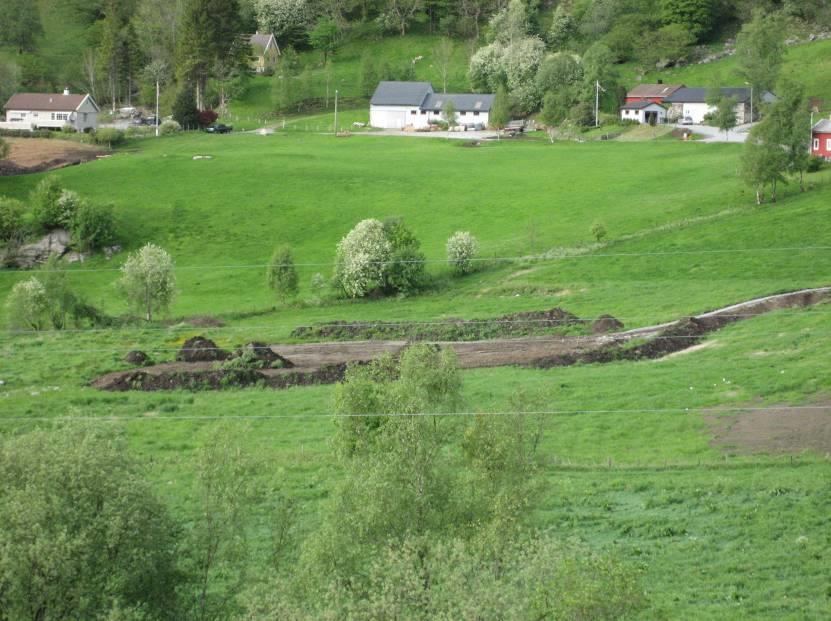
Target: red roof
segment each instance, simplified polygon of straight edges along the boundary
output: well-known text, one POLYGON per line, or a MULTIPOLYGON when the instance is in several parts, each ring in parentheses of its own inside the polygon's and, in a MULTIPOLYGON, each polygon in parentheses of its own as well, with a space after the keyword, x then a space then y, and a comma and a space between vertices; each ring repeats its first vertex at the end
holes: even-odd
POLYGON ((39 93, 18 93, 13 95, 5 105, 5 109, 10 110, 66 111, 69 110, 76 111, 88 95, 84 94, 71 94, 67 95, 61 94, 39 93))

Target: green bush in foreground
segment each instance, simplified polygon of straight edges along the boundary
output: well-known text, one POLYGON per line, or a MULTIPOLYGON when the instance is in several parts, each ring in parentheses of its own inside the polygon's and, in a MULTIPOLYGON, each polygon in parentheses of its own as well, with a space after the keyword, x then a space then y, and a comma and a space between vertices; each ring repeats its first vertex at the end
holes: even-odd
POLYGON ((296 295, 298 291, 298 277, 291 249, 289 246, 284 246, 275 250, 272 256, 267 269, 267 280, 269 288, 272 289, 280 300, 284 301, 296 295))
POLYGON ((46 326, 48 307, 46 292, 43 283, 37 278, 33 276, 28 279, 15 284, 6 300, 6 311, 8 324, 11 329, 28 330, 39 330, 46 326))
POLYGON ((71 224, 71 230, 74 241, 82 251, 88 251, 102 248, 111 244, 116 240, 115 221, 112 205, 98 205, 85 201, 80 201, 73 216, 71 224))
POLYGON ((64 429, 59 433, 38 431, 4 440, 0 446, 0 524, 0 619, 176 619, 175 604, 177 582, 176 527, 118 440, 106 431, 64 429))
POLYGON ((153 313, 167 308, 175 295, 176 291, 173 270, 173 260, 165 250, 152 244, 148 243, 129 257, 121 269, 122 275, 118 284, 122 293, 130 305, 143 313, 147 321, 152 321, 153 313))

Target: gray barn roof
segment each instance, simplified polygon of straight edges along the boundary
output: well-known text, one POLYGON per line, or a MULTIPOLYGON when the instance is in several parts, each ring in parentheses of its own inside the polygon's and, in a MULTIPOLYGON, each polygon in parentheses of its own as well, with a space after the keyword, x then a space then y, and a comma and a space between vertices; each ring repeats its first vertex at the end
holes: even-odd
POLYGON ((813 127, 813 131, 816 133, 831 133, 831 120, 827 119, 823 119, 817 123, 813 127))
POLYGON ((26 93, 15 93, 8 101, 4 107, 8 110, 64 111, 76 111, 86 98, 87 94, 78 94, 26 93))
POLYGON ((650 107, 651 106, 655 106, 662 109, 666 109, 662 105, 646 100, 637 101, 626 104, 621 107, 622 110, 638 110, 650 107))
MULTIPOLYGON (((706 88, 691 88, 685 87, 678 90, 664 100, 669 103, 706 103, 710 89, 706 88)), ((735 97, 739 103, 749 103, 751 91, 750 87, 728 87, 720 89, 722 94, 727 97, 735 97)), ((771 93, 766 91, 762 94, 761 99, 766 102, 770 102, 775 101, 776 97, 771 93)))
POLYGON ((461 94, 431 93, 421 107, 428 110, 441 110, 448 100, 453 102, 456 111, 461 112, 475 111, 489 112, 493 104, 495 98, 495 94, 461 94))
POLYGON ((428 82, 404 82, 382 81, 378 86, 370 101, 371 105, 389 105, 412 106, 419 107, 423 104, 425 100, 433 91, 432 85, 428 82))

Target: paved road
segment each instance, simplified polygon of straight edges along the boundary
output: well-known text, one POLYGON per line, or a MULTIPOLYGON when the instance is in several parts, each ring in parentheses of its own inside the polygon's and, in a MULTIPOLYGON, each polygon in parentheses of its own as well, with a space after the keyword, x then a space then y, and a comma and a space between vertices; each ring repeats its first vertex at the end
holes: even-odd
POLYGON ((719 142, 744 143, 747 139, 751 124, 746 124, 738 126, 726 134, 717 128, 706 125, 676 125, 680 129, 689 129, 696 134, 704 137, 699 140, 702 142, 719 142))

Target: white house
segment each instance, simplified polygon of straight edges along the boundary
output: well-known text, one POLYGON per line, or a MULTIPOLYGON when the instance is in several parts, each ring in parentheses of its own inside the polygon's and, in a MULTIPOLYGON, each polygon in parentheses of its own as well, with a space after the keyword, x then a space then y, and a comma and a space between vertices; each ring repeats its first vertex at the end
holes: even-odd
POLYGON ((641 124, 648 124, 653 125, 666 123, 667 111, 662 105, 649 101, 644 100, 642 101, 633 101, 624 105, 620 109, 620 115, 622 120, 627 120, 636 121, 641 124))
POLYGON ((400 82, 384 81, 379 84, 370 102, 370 125, 377 128, 390 129, 402 129, 408 126, 417 129, 427 127, 431 121, 442 119, 442 111, 448 101, 452 102, 456 111, 457 123, 461 125, 481 125, 487 128, 489 121, 489 115, 495 96, 491 94, 455 94, 435 93, 430 82, 400 82))
MULTIPOLYGON (((702 124, 706 115, 713 112, 717 109, 707 103, 709 88, 689 88, 685 87, 679 89, 664 100, 671 105, 670 117, 674 119, 691 119, 693 124, 702 124)), ((750 122, 751 96, 751 88, 721 88, 722 96, 735 98, 737 102, 736 109, 737 123, 742 124, 750 122)), ((761 98, 762 102, 769 103, 775 101, 776 97, 771 92, 764 92, 761 98)), ((758 116, 754 110, 753 117, 758 116)))
POLYGON ((18 93, 13 95, 5 105, 6 122, 2 124, 2 128, 28 130, 44 128, 49 129, 61 129, 69 123, 77 132, 97 129, 100 109, 89 94, 71 94, 68 89, 61 94, 35 93, 18 93))
POLYGON ((249 37, 249 42, 252 48, 253 56, 251 62, 251 67, 257 73, 263 73, 267 70, 276 68, 281 52, 276 39, 272 33, 260 33, 259 31, 249 37))

